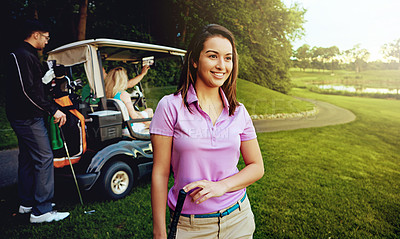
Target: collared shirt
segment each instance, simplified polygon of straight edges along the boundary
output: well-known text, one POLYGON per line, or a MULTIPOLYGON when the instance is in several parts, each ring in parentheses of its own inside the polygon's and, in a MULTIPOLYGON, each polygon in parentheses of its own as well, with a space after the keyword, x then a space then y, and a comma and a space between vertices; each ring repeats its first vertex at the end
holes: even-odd
MULTIPOLYGON (((229 105, 225 95, 221 88, 220 92, 223 100, 224 106, 223 110, 214 126, 210 117, 199 106, 198 99, 193 86, 190 86, 187 96, 187 101, 192 112, 190 112, 183 103, 182 94, 164 96, 160 101, 153 117, 150 127, 150 133, 160 135, 173 137, 171 161, 172 169, 174 176, 174 184, 168 194, 168 204, 170 208, 175 209, 179 190, 189 183, 200 180, 219 181, 238 173, 237 165, 240 155, 240 149, 241 141, 245 141, 257 138, 255 130, 250 117, 244 105, 240 104, 233 115, 229 117, 229 105)), ((196 204, 191 201, 190 197, 187 197, 181 213, 188 214, 204 214, 214 212, 230 206, 242 198, 245 192, 245 188, 237 191, 227 193, 220 197, 213 197, 200 204, 196 204)))

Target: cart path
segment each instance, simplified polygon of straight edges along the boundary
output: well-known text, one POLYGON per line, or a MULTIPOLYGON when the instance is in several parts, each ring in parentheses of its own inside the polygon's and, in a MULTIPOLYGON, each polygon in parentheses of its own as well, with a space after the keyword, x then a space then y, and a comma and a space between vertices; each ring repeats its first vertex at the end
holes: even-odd
MULTIPOLYGON (((308 101, 314 104, 317 108, 317 114, 313 116, 298 118, 274 119, 254 120, 253 123, 257 132, 271 132, 291 130, 303 128, 320 127, 331 125, 342 124, 355 120, 356 116, 350 111, 325 102, 301 98, 297 98, 299 99, 308 101)), ((12 149, 8 150, 0 151, 0 188, 17 183, 18 159, 17 161, 18 153, 18 149, 12 149)))
POLYGON ((319 127, 348 123, 355 120, 356 116, 352 112, 348 110, 334 105, 329 103, 325 102, 302 98, 296 97, 298 99, 310 102, 316 106, 317 110, 317 114, 312 116, 295 118, 279 119, 258 120, 254 120, 253 123, 257 132, 270 132, 291 130, 304 128, 319 127))
POLYGON ((0 188, 3 187, 11 185, 17 183, 18 167, 18 148, 16 149, 12 149, 8 150, 0 151, 0 188))

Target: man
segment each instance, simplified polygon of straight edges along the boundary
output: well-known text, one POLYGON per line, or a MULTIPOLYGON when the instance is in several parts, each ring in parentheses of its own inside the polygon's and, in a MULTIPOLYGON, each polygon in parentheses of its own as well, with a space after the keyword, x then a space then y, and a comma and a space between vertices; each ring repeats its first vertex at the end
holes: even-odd
POLYGON ((49 115, 54 116, 54 122, 63 125, 66 121, 66 115, 57 108, 56 104, 50 101, 45 97, 43 83, 53 78, 54 72, 50 71, 43 77, 42 67, 38 55, 37 50, 42 50, 48 42, 50 38, 49 31, 43 24, 36 20, 29 20, 25 22, 24 31, 24 40, 21 45, 10 54, 10 61, 7 65, 8 73, 8 77, 6 99, 6 109, 7 117, 18 138, 19 151, 18 186, 20 201, 19 213, 31 213, 30 218, 30 223, 38 223, 56 221, 62 220, 70 215, 68 212, 58 212, 52 210, 53 205, 51 201, 54 195, 54 178, 53 155, 45 125, 44 116, 49 115))

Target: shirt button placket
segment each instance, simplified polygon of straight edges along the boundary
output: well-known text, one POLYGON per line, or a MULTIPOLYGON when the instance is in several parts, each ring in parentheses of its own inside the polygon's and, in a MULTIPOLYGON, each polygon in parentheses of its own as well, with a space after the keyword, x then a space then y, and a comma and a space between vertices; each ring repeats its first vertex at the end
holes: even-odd
POLYGON ((216 140, 215 131, 215 127, 214 125, 211 129, 211 144, 212 146, 216 146, 216 140))

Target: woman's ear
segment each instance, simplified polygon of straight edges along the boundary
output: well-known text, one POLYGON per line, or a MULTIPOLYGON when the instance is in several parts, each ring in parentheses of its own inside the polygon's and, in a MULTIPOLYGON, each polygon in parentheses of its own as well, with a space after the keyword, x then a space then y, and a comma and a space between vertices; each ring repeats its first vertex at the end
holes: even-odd
POLYGON ((192 59, 190 59, 190 62, 195 69, 197 69, 197 63, 192 59))

